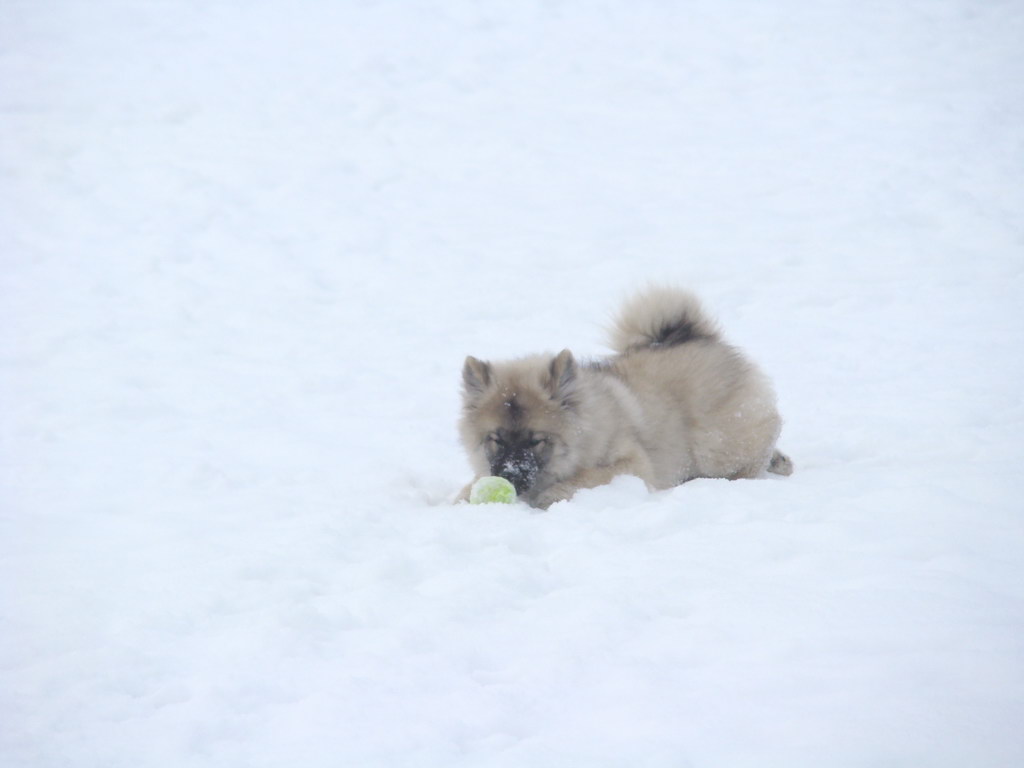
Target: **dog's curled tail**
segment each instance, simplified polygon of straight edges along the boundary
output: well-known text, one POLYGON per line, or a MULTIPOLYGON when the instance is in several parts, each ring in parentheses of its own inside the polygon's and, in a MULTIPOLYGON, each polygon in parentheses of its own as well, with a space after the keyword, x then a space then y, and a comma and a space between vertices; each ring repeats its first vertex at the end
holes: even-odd
POLYGON ((720 335, 716 324, 703 310, 698 299, 692 293, 680 289, 652 287, 638 293, 625 302, 610 330, 610 344, 613 350, 620 354, 641 349, 654 349, 675 346, 696 340, 720 340, 720 335))

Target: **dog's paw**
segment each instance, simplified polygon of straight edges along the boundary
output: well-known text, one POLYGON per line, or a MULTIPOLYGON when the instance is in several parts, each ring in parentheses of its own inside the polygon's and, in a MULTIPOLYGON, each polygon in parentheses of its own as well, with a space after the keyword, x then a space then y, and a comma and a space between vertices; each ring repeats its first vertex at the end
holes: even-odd
POLYGON ((468 503, 469 501, 471 490, 475 482, 475 480, 467 484, 452 500, 452 504, 463 503, 468 503))
POLYGON ((541 509, 546 509, 557 502, 564 501, 571 499, 578 489, 577 485, 569 483, 556 483, 538 494, 530 501, 530 505, 541 509))

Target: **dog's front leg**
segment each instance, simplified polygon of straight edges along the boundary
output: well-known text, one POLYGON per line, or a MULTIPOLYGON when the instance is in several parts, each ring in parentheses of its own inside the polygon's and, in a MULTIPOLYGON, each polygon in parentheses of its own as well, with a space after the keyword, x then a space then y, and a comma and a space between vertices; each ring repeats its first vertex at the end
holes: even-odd
POLYGON ((622 475, 631 475, 639 477, 651 488, 651 471, 649 462, 644 459, 630 457, 606 466, 586 468, 567 479, 555 483, 539 493, 535 499, 530 500, 531 505, 546 510, 551 504, 571 498, 577 490, 598 487, 609 483, 616 477, 622 475))

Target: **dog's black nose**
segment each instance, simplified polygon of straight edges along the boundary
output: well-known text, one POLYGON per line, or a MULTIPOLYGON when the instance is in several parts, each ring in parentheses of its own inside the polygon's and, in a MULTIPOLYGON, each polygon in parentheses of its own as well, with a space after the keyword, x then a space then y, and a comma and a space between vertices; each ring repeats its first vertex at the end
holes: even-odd
POLYGON ((492 474, 502 477, 512 483, 516 490, 517 494, 521 494, 533 486, 538 473, 538 466, 536 458, 531 451, 523 449, 506 452, 496 457, 491 467, 492 474))

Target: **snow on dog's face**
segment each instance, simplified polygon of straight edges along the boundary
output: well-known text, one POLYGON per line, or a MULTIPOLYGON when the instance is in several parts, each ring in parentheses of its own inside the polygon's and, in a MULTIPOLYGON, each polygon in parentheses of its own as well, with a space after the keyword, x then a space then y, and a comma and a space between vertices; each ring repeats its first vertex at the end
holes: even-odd
POLYGON ((570 433, 567 427, 574 405, 576 366, 571 354, 567 350, 556 356, 536 356, 504 363, 487 363, 468 356, 463 371, 463 412, 459 431, 476 474, 501 476, 512 482, 518 495, 529 502, 570 468, 571 451, 564 437, 570 433))

